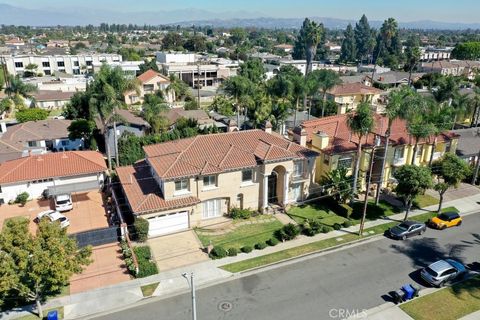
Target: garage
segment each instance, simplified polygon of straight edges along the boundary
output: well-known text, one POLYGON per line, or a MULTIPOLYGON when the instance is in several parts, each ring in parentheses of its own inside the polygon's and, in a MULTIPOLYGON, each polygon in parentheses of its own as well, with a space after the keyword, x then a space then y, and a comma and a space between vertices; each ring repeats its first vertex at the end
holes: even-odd
POLYGON ((148 218, 149 224, 149 228, 148 237, 154 237, 167 234, 185 230, 188 229, 188 211, 181 211, 183 212, 172 213, 172 214, 148 218))

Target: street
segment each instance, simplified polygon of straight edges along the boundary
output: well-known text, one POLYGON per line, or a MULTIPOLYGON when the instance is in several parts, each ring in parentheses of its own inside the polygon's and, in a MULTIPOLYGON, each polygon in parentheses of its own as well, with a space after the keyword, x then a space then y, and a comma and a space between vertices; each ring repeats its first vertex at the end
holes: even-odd
MULTIPOLYGON (((341 314, 350 314, 374 307, 385 302, 385 294, 407 283, 423 284, 415 271, 440 258, 451 257, 468 264, 478 260, 480 253, 480 215, 474 214, 464 218, 463 225, 441 231, 428 229, 424 235, 412 238, 402 242, 385 238, 314 258, 301 259, 296 263, 262 271, 211 287, 197 290, 197 311, 199 320, 226 319, 342 319, 341 314)), ((95 318, 104 320, 115 319, 153 319, 186 320, 191 319, 191 302, 189 293, 178 296, 138 306, 119 312, 95 318)))

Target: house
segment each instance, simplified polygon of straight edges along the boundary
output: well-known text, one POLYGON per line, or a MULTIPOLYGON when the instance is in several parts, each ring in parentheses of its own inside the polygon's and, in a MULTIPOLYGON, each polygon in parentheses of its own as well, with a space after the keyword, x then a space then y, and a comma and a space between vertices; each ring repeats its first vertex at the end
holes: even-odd
MULTIPOLYGON (((401 85, 408 85, 408 81, 410 76, 409 72, 397 71, 389 71, 384 73, 374 75, 375 79, 374 79, 373 83, 378 85, 381 88, 390 88, 397 87, 401 85)), ((412 73, 410 80, 411 80, 411 84, 415 82, 425 74, 423 73, 412 73)), ((370 83, 372 82, 371 75, 367 75, 366 77, 370 83)))
POLYGON ((45 120, 31 121, 6 127, 5 123, 2 123, 0 133, 0 163, 9 160, 27 156, 30 154, 44 154, 51 151, 81 150, 84 146, 84 142, 80 139, 70 140, 68 137, 68 128, 71 124, 71 120, 51 119, 45 120))
POLYGON ((169 78, 155 71, 150 69, 137 77, 139 84, 139 92, 131 91, 124 94, 125 98, 125 103, 129 105, 143 102, 143 99, 146 94, 153 94, 159 90, 163 91, 165 98, 167 102, 172 103, 175 101, 175 96, 173 92, 168 92, 167 94, 167 89, 171 82, 169 78))
POLYGON ((334 101, 338 105, 337 114, 344 114, 351 110, 356 110, 357 106, 362 102, 366 102, 371 105, 375 112, 380 112, 383 110, 382 105, 381 95, 385 93, 384 91, 361 83, 344 83, 339 85, 338 85, 327 91, 326 96, 327 100, 334 101))
POLYGON ((105 176, 106 168, 105 162, 102 154, 94 151, 68 151, 70 152, 52 153, 37 155, 31 155, 23 158, 7 161, 0 165, 0 204, 7 203, 15 200, 18 194, 25 192, 29 193, 30 199, 36 199, 42 197, 46 194, 51 195, 62 194, 97 189, 103 186, 105 176))
POLYGON ((451 131, 459 136, 458 139, 458 144, 456 150, 456 155, 463 159, 472 165, 476 164, 479 158, 480 144, 480 128, 473 127, 473 128, 460 129, 451 131))
POLYGON ((32 94, 34 98, 33 102, 35 107, 48 110, 55 109, 63 109, 70 100, 75 93, 76 92, 70 92, 47 90, 39 90, 32 94))
POLYGON ((64 48, 69 47, 69 41, 67 40, 55 40, 51 39, 46 43, 46 47, 51 47, 64 48))
POLYGON ((304 200, 308 197, 310 186, 314 179, 313 173, 317 153, 270 132, 271 128, 266 126, 265 130, 249 130, 226 133, 203 135, 143 147, 147 158, 131 166, 117 168, 117 173, 129 206, 134 215, 143 217, 149 221, 149 236, 152 237, 222 221, 231 208, 248 208, 265 212, 273 206, 283 206, 304 200))
POLYGON ((473 80, 480 69, 480 61, 458 60, 450 60, 448 61, 441 61, 423 62, 421 65, 421 71, 428 73, 439 73, 443 75, 462 76, 466 76, 469 80, 473 80))
POLYGON ((289 53, 293 51, 293 45, 289 44, 279 44, 274 46, 275 49, 284 53, 289 53))
POLYGON ((86 90, 87 82, 87 78, 83 77, 75 77, 75 76, 57 72, 55 76, 48 76, 29 78, 21 79, 25 83, 35 85, 39 91, 54 91, 71 92, 75 92, 79 91, 82 92, 86 90))
POLYGON ((170 127, 174 128, 176 123, 180 118, 191 119, 197 121, 199 128, 203 129, 203 128, 212 126, 216 126, 215 120, 211 119, 205 110, 185 110, 182 108, 173 108, 161 114, 168 119, 170 127))
MULTIPOLYGON (((292 139, 301 145, 305 146, 318 153, 315 177, 319 180, 332 170, 343 167, 352 172, 355 166, 358 137, 351 132, 347 124, 347 114, 342 114, 318 119, 305 121, 293 130, 292 139)), ((388 183, 394 170, 401 165, 412 163, 415 140, 408 133, 406 120, 396 119, 392 125, 388 153, 386 157, 385 174, 382 184, 384 186, 388 183)), ((364 146, 360 163, 361 176, 365 177, 365 173, 369 170, 370 154, 373 146, 377 144, 372 175, 374 183, 378 184, 384 155, 384 139, 388 124, 388 119, 384 116, 375 114, 375 128, 362 142, 364 146)), ((439 135, 432 155, 434 137, 420 140, 415 157, 415 165, 427 165, 431 159, 435 160, 439 158, 446 152, 455 151, 459 136, 453 132, 446 132, 439 135)))

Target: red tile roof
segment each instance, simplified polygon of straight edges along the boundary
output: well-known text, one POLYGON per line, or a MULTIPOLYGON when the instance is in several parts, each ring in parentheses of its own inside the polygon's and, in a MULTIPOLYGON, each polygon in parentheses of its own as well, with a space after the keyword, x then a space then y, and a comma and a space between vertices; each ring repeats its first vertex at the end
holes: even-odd
MULTIPOLYGON (((329 146, 323 150, 331 154, 354 151, 357 147, 358 137, 350 132, 347 123, 348 114, 342 114, 318 119, 303 121, 300 126, 307 132, 307 142, 311 142, 313 135, 317 133, 322 132, 329 136, 329 146)), ((408 133, 406 120, 396 119, 392 124, 390 140, 393 145, 413 144, 414 140, 408 133)), ((375 127, 372 133, 384 136, 388 126, 388 118, 384 116, 376 114, 375 127)), ((458 136, 454 133, 449 131, 440 135, 436 141, 447 141, 458 136)), ((368 145, 373 145, 374 141, 374 134, 369 134, 367 138, 362 141, 368 145)), ((419 143, 427 143, 434 140, 432 136, 428 138, 420 140, 419 143)))
POLYGON ((179 208, 193 205, 200 202, 198 198, 189 196, 171 200, 165 200, 157 183, 151 174, 150 168, 145 161, 141 161, 131 166, 116 168, 117 173, 123 189, 131 208, 134 213, 138 214, 179 208))
POLYGON ((104 172, 107 168, 103 156, 99 152, 91 151, 69 151, 58 153, 49 153, 41 155, 30 156, 5 162, 0 165, 0 184, 35 180, 59 177, 65 177, 104 172))
POLYGON ((317 153, 296 144, 276 134, 270 134, 260 130, 249 130, 236 132, 204 135, 143 147, 147 156, 147 160, 161 179, 171 179, 189 176, 200 175, 205 171, 217 173, 256 166, 260 162, 272 162, 318 156, 317 153))
POLYGON ((161 82, 169 83, 170 81, 167 77, 151 69, 150 69, 138 76, 137 79, 144 83, 149 81, 155 77, 159 77, 161 78, 161 82))
POLYGON ((356 82, 354 83, 345 83, 338 85, 331 89, 327 91, 329 94, 337 96, 349 95, 358 94, 367 95, 380 94, 385 92, 381 90, 376 88, 364 85, 363 83, 356 82))

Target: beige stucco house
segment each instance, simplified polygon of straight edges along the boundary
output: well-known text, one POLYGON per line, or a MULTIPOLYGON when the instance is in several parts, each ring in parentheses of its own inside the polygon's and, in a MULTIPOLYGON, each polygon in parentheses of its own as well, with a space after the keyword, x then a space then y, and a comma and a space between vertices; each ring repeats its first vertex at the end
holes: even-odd
POLYGON ((170 79, 167 77, 155 71, 150 69, 137 77, 139 83, 139 87, 138 91, 129 91, 124 94, 126 104, 129 105, 135 104, 142 103, 145 95, 148 94, 153 94, 160 90, 163 92, 165 99, 168 103, 173 103, 175 100, 175 96, 174 92, 169 92, 167 89, 170 84, 170 79))
POLYGON ((117 172, 130 209, 137 216, 141 216, 149 221, 149 236, 152 237, 219 222, 234 207, 268 212, 273 206, 284 206, 305 200, 309 193, 310 186, 314 179, 316 153, 274 133, 268 128, 264 130, 251 130, 198 136, 144 147, 146 159, 131 166, 117 168, 117 172))
POLYGON ((370 104, 375 112, 379 113, 383 111, 381 95, 385 92, 384 91, 364 84, 359 82, 353 83, 345 83, 338 85, 327 91, 326 96, 327 99, 333 101, 337 104, 337 114, 344 114, 350 111, 356 110, 357 106, 362 102, 366 102, 370 104))

